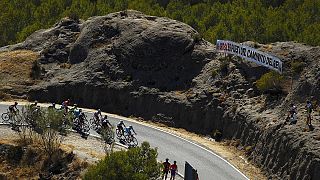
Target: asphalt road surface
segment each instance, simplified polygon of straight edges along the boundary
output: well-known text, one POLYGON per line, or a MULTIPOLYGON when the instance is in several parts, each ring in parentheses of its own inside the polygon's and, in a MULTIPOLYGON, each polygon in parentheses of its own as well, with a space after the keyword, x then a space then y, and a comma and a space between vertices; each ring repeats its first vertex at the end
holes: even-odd
MULTIPOLYGON (((249 179, 231 165, 221 158, 216 155, 212 152, 196 144, 178 137, 161 131, 156 129, 135 123, 123 120, 126 126, 132 125, 137 134, 136 137, 138 140, 139 144, 144 141, 148 141, 152 147, 158 147, 158 160, 163 161, 167 158, 169 158, 169 162, 173 163, 174 160, 177 161, 179 174, 180 173, 184 176, 184 167, 185 161, 189 162, 197 171, 199 175, 199 180, 234 180, 249 179)), ((121 120, 118 118, 109 117, 110 123, 115 125, 121 120)), ((8 107, 7 105, 0 105, 0 114, 4 113, 8 107)), ((92 116, 92 113, 86 113, 89 120, 92 116)), ((97 135, 97 133, 90 131, 91 134, 97 135)))

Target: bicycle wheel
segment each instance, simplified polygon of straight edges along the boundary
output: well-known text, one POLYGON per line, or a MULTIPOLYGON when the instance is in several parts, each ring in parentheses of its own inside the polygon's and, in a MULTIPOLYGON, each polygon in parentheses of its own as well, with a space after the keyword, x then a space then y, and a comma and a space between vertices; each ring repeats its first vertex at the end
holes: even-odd
POLYGON ((116 134, 118 138, 121 138, 122 135, 123 137, 123 135, 119 129, 117 128, 116 130, 116 134))
POLYGON ((89 133, 90 129, 90 128, 89 124, 85 123, 82 128, 83 132, 85 133, 89 133))
POLYGON ((1 117, 3 121, 3 123, 7 123, 9 121, 10 117, 8 113, 3 113, 1 116, 1 117))
POLYGON ((111 130, 113 129, 109 129, 107 130, 108 136, 112 139, 114 139, 115 136, 113 131, 111 130))
POLYGON ((134 137, 132 137, 131 140, 130 145, 134 147, 138 146, 138 140, 134 137))

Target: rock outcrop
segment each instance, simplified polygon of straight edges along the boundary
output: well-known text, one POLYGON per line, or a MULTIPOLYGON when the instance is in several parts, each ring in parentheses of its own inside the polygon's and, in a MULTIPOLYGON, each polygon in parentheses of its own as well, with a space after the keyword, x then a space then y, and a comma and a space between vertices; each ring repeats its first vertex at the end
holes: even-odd
MULTIPOLYGON (((233 138, 240 139, 242 146, 251 147, 250 158, 264 169, 271 178, 292 179, 320 179, 319 162, 320 152, 317 131, 320 125, 316 122, 314 132, 304 132, 304 122, 300 121, 294 126, 290 126, 283 123, 287 107, 290 102, 303 103, 305 99, 312 96, 313 100, 320 100, 320 48, 308 46, 292 42, 280 42, 267 45, 248 43, 257 47, 264 51, 275 54, 283 60, 286 70, 291 62, 296 60, 304 64, 303 70, 293 77, 293 84, 288 85, 284 94, 270 95, 261 94, 255 86, 255 81, 269 70, 233 57, 226 57, 216 52, 215 46, 200 38, 199 34, 191 27, 180 22, 161 17, 148 16, 136 11, 125 11, 98 17, 93 17, 85 21, 77 21, 66 18, 62 20, 51 29, 37 31, 23 42, 19 44, 0 48, 0 52, 27 49, 40 53, 38 60, 44 70, 37 84, 27 87, 29 98, 41 101, 61 102, 67 98, 80 105, 128 116, 132 115, 142 117, 149 120, 157 121, 203 134, 208 134, 215 130, 221 131, 224 138, 233 138)), ((303 113, 298 117, 303 120, 303 113)), ((286 77, 289 72, 285 70, 286 77)))

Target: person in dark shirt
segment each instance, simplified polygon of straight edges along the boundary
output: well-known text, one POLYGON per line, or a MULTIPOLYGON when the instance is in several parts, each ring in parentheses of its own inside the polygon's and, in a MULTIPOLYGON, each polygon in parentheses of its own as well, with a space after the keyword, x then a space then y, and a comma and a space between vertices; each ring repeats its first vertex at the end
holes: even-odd
POLYGON ((169 162, 169 161, 168 157, 164 163, 163 161, 163 169, 162 180, 164 176, 165 178, 166 180, 167 178, 167 176, 170 169, 170 165, 171 165, 169 162))

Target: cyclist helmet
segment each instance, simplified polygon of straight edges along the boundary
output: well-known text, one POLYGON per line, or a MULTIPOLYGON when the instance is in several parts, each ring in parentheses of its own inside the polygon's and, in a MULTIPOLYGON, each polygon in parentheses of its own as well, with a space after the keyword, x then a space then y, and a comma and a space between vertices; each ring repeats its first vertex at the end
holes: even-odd
POLYGON ((101 111, 99 108, 98 110, 99 114, 101 111))
POLYGON ((121 123, 123 123, 122 119, 120 122, 121 123))
POLYGON ((132 124, 131 126, 130 124, 129 128, 133 128, 132 124))
POLYGON ((77 107, 79 105, 75 104, 74 103, 74 107, 77 107))
POLYGON ((79 112, 82 112, 82 109, 79 109, 79 112))
POLYGON ((53 106, 55 106, 55 103, 52 103, 53 106))
POLYGON ((13 104, 18 105, 18 103, 16 102, 13 104))
POLYGON ((104 118, 107 119, 107 115, 105 115, 104 118))

